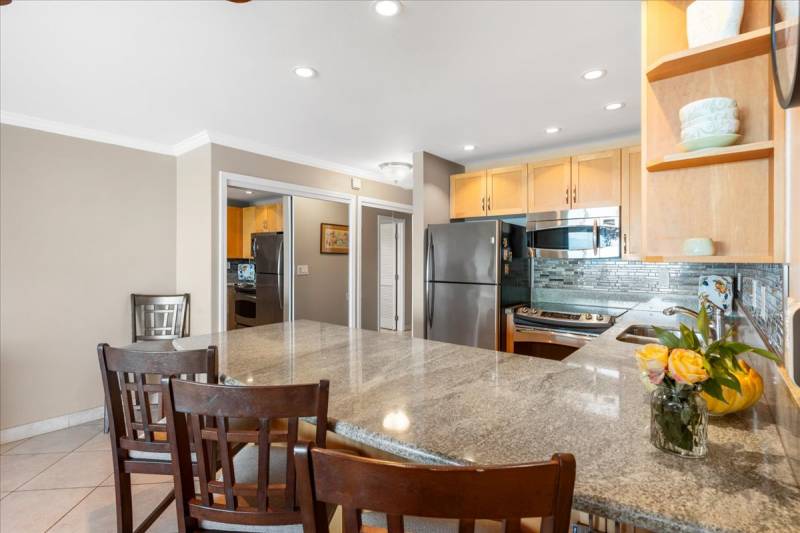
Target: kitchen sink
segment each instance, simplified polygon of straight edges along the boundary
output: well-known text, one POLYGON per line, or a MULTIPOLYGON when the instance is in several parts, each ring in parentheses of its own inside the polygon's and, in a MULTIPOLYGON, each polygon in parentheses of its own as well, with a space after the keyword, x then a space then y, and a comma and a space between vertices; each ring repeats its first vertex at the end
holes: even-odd
MULTIPOLYGON (((659 343, 658 338, 654 328, 648 325, 632 325, 625 329, 621 334, 616 337, 618 341, 643 345, 651 343, 659 343)), ((679 336, 680 335, 679 331, 671 328, 663 328, 679 336)))

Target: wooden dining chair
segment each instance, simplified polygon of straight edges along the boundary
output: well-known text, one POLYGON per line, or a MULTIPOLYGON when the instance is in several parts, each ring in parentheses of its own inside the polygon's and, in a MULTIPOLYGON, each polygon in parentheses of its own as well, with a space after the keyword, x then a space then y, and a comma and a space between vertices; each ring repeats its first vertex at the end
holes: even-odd
POLYGON ((295 464, 291 455, 297 441, 299 418, 316 417, 315 444, 323 448, 326 442, 329 383, 324 380, 316 384, 276 386, 238 386, 210 385, 175 379, 163 380, 169 437, 174 459, 175 490, 179 529, 182 533, 208 530, 269 532, 276 530, 275 526, 285 526, 279 530, 302 532, 302 520, 296 497, 295 464), (258 427, 254 430, 234 430, 230 425, 230 418, 246 418, 258 419, 258 427), (191 439, 193 435, 197 459, 197 486, 191 466, 191 439), (213 454, 218 455, 221 465, 219 476, 209 466, 213 454), (233 443, 248 443, 247 447, 234 457, 229 450, 233 443), (285 426, 287 430, 278 432, 271 428, 285 426))
POLYGON ((174 295, 155 295, 131 294, 131 300, 132 342, 160 340, 169 340, 189 336, 190 332, 190 293, 174 295))
POLYGON ((541 517, 542 531, 565 533, 569 531, 575 472, 575 460, 571 454, 556 454, 547 462, 502 466, 479 466, 473 467, 414 465, 359 457, 314 447, 307 443, 300 443, 294 448, 299 490, 298 495, 303 517, 304 533, 328 533, 328 522, 323 519, 326 505, 337 504, 342 506, 344 533, 361 533, 369 518, 373 526, 385 526, 389 533, 450 531, 460 533, 473 533, 479 531, 503 531, 507 533, 519 533, 524 530, 522 519, 541 517))
MULTIPOLYGON (((99 344, 97 350, 110 422, 110 437, 113 460, 116 497, 117 529, 119 533, 134 532, 132 520, 131 473, 173 475, 172 458, 166 423, 152 412, 151 396, 163 393, 160 381, 148 383, 146 378, 153 375, 160 376, 184 375, 188 379, 216 383, 218 379, 216 347, 188 351, 144 352, 111 347, 107 344, 99 344)), ((175 498, 172 490, 134 531, 146 531, 175 498)))

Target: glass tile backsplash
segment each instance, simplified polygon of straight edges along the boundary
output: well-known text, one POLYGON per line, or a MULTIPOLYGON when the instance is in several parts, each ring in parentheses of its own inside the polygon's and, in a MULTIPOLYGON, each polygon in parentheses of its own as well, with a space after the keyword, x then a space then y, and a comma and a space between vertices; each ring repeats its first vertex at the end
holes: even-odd
POLYGON ((737 298, 748 310, 756 323, 756 327, 769 339, 774 349, 783 352, 783 314, 785 293, 785 265, 776 264, 737 264, 673 263, 646 263, 638 261, 614 260, 549 259, 535 258, 533 266, 533 289, 567 289, 618 293, 623 292, 668 295, 692 296, 697 294, 699 277, 712 274, 728 276, 737 281, 737 274, 741 276, 741 287, 737 284, 737 298), (764 313, 762 313, 762 299, 764 304, 764 313))

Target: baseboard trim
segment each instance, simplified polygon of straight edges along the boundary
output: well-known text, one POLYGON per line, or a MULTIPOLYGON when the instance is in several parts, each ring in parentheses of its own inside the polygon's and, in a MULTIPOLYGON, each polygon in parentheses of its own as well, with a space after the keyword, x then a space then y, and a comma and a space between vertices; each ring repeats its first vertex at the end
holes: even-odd
POLYGON ((102 419, 104 413, 102 405, 91 409, 70 413, 57 417, 22 425, 12 427, 0 430, 0 444, 11 442, 78 425, 95 420, 102 419))

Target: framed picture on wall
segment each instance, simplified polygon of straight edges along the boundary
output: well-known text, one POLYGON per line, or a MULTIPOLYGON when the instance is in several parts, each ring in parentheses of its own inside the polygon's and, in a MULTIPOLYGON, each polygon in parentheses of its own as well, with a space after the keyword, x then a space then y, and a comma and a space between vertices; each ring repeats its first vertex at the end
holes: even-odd
POLYGON ((349 254, 349 227, 345 225, 322 223, 320 233, 320 253, 327 254, 349 254))

